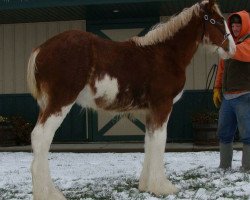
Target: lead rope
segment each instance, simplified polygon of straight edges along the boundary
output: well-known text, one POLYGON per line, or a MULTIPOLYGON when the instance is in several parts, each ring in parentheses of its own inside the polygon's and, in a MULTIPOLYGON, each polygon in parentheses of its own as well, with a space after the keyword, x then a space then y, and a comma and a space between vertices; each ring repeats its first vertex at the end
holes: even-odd
POLYGON ((221 44, 222 45, 218 46, 215 50, 215 52, 219 53, 218 52, 218 49, 222 47, 219 47, 222 46, 224 43, 228 38, 228 37, 232 34, 228 33, 224 35, 224 39, 221 44))
MULTIPOLYGON (((213 64, 210 69, 208 74, 206 78, 206 85, 204 90, 204 94, 202 95, 201 102, 206 102, 205 105, 205 110, 209 110, 210 105, 209 107, 208 104, 208 103, 206 99, 207 97, 207 95, 209 92, 210 87, 213 79, 216 74, 217 70, 217 66, 218 68, 217 64, 213 64)), ((214 86, 215 80, 213 83, 213 88, 214 86)))
MULTIPOLYGON (((208 91, 211 85, 211 83, 215 74, 216 74, 217 69, 218 65, 217 64, 213 64, 207 76, 206 83, 206 88, 204 88, 208 91)), ((213 85, 214 87, 214 82, 213 85)))

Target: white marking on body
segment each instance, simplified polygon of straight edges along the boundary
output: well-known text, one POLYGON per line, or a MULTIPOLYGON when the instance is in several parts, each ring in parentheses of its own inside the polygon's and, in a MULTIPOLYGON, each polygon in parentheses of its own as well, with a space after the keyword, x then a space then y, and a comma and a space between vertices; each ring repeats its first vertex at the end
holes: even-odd
POLYGON ((116 98, 117 95, 119 91, 118 86, 118 82, 116 78, 112 78, 106 74, 101 80, 96 80, 95 83, 96 93, 94 97, 95 98, 102 98, 108 102, 106 103, 113 103, 113 102, 116 98))
POLYGON ((86 85, 84 88, 79 94, 76 100, 76 103, 82 106, 83 107, 95 109, 97 109, 97 108, 94 98, 94 93, 91 89, 89 85, 86 85))

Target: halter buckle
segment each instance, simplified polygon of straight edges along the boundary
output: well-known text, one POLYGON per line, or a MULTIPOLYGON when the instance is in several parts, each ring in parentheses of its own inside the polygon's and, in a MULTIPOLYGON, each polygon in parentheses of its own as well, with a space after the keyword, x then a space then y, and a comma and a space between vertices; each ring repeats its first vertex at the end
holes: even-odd
POLYGON ((208 15, 204 15, 204 18, 207 22, 209 18, 208 15))
POLYGON ((213 24, 217 23, 216 22, 214 19, 210 19, 210 23, 213 24))

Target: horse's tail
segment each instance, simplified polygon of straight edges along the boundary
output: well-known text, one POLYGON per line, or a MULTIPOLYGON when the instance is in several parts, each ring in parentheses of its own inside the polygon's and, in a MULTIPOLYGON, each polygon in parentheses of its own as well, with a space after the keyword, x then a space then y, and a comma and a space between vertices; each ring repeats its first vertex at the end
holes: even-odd
POLYGON ((35 99, 37 99, 39 95, 39 93, 36 80, 35 76, 36 70, 36 58, 39 52, 39 48, 34 50, 33 50, 30 56, 28 64, 27 73, 27 83, 30 91, 32 95, 35 99))

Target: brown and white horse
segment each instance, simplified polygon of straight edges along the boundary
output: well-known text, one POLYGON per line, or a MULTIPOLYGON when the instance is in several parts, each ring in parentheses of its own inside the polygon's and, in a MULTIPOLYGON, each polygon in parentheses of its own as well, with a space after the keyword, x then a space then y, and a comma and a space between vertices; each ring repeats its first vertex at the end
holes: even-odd
POLYGON ((167 22, 159 25, 142 37, 136 37, 124 42, 116 42, 102 39, 92 34, 81 31, 68 31, 60 34, 50 39, 35 49, 31 55, 28 66, 28 82, 32 95, 36 98, 40 108, 40 112, 37 123, 32 133, 32 146, 34 154, 34 159, 32 165, 33 195, 35 200, 60 200, 66 198, 55 187, 51 179, 48 160, 48 153, 55 132, 62 122, 74 103, 87 107, 115 112, 128 112, 141 111, 146 114, 145 157, 142 171, 139 181, 139 191, 147 191, 157 195, 174 193, 178 191, 165 176, 163 158, 167 136, 166 131, 169 116, 173 105, 181 96, 185 81, 185 71, 200 43, 205 42, 217 47, 219 54, 225 58, 232 56, 235 51, 235 45, 223 17, 214 1, 203 0, 173 17, 167 22))

